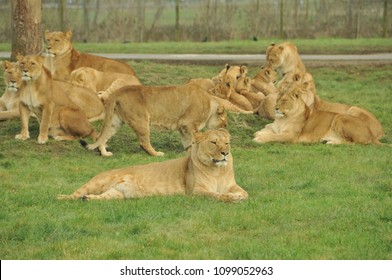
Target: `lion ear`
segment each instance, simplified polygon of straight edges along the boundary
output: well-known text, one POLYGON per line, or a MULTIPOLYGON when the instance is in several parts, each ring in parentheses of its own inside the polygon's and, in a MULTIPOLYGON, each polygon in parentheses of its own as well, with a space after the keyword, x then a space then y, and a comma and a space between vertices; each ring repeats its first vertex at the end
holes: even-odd
POLYGON ((248 69, 247 66, 243 65, 240 67, 240 71, 241 75, 246 75, 248 73, 248 69))
POLYGON ((72 31, 70 30, 65 33, 67 39, 71 40, 72 38, 72 31))
POLYGON ((10 61, 6 60, 3 61, 4 70, 8 69, 10 67, 11 63, 10 61))
POLYGON ((19 53, 17 53, 16 56, 17 61, 20 61, 25 57, 19 53))
POLYGON ((192 133, 192 137, 194 142, 199 143, 204 140, 204 134, 201 132, 196 131, 192 133))

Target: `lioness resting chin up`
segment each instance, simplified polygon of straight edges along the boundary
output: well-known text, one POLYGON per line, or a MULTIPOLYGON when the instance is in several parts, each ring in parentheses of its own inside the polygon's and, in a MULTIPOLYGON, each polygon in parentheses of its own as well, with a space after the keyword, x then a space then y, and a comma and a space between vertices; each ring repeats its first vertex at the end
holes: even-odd
POLYGON ((47 142, 49 135, 57 140, 69 140, 77 138, 90 136, 95 140, 96 134, 94 130, 91 126, 85 114, 80 107, 75 104, 65 92, 56 90, 53 85, 53 81, 50 72, 43 65, 44 57, 29 55, 31 56, 18 57, 23 81, 20 93, 20 101, 19 105, 21 124, 21 130, 20 134, 16 135, 15 139, 25 140, 30 137, 28 127, 29 118, 31 113, 34 113, 40 122, 38 143, 42 144, 47 142))
POLYGON ((352 106, 348 113, 343 114, 321 111, 314 108, 311 110, 301 98, 304 89, 300 87, 295 87, 288 90, 283 94, 278 97, 276 105, 275 119, 273 123, 269 124, 263 129, 255 133, 253 140, 260 143, 273 142, 307 143, 322 142, 328 144, 356 143, 361 144, 381 144, 378 140, 378 136, 371 130, 372 122, 364 120, 361 116, 361 109, 352 106))
MULTIPOLYGON (((191 146, 192 140, 192 133, 200 130, 206 127, 209 129, 221 128, 227 126, 227 121, 226 110, 252 114, 252 111, 244 111, 225 100, 212 96, 208 93, 196 85, 190 84, 175 86, 126 86, 119 89, 110 96, 106 103, 106 109, 104 125, 100 135, 96 143, 86 146, 90 151, 100 146, 105 145, 108 140, 115 134, 117 129, 125 122, 134 130, 139 140, 139 144, 149 155, 156 156, 162 156, 163 152, 158 152, 151 146, 150 139, 150 126, 160 129, 179 130, 182 138, 182 143, 185 149, 191 146)), ((111 156, 112 153, 100 150, 103 156, 111 156)))
POLYGON ((60 195, 57 199, 76 199, 99 200, 138 198, 155 195, 170 195, 179 194, 198 195, 210 197, 225 202, 238 202, 248 198, 248 193, 236 183, 233 166, 233 160, 230 150, 230 134, 224 129, 206 131, 205 133, 195 132, 194 139, 189 156, 157 163, 153 163, 145 165, 129 167, 102 172, 94 177, 71 195, 60 195))

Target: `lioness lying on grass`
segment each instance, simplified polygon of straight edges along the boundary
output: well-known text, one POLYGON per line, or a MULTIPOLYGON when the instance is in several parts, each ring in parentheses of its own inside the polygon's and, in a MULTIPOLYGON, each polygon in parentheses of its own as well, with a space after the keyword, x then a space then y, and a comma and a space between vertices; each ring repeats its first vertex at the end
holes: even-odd
POLYGON ((75 199, 100 200, 137 198, 155 195, 170 195, 179 194, 198 195, 210 197, 225 202, 238 202, 248 198, 248 194, 236 183, 233 166, 233 160, 230 150, 230 134, 224 129, 206 131, 205 133, 195 132, 194 139, 189 156, 177 159, 162 162, 130 167, 103 172, 97 175, 71 195, 61 195, 57 197, 60 199, 75 199))

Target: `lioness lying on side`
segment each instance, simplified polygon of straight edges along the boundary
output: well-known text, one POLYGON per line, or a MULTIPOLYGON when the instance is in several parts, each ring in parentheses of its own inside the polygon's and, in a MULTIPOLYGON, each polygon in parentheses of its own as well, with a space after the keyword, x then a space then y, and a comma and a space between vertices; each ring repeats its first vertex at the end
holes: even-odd
POLYGON ((233 160, 230 150, 230 134, 224 129, 206 131, 205 133, 195 132, 194 139, 189 156, 157 163, 153 163, 145 165, 129 167, 102 172, 94 177, 71 195, 60 195, 57 199, 76 199, 99 200, 138 198, 155 195, 168 195, 181 194, 207 196, 225 202, 237 202, 242 201, 248 198, 248 193, 237 184, 234 175, 233 160))
POLYGON ((119 61, 110 59, 95 55, 80 52, 75 49, 72 44, 72 31, 62 32, 50 32, 46 30, 44 35, 46 47, 45 66, 51 71, 53 78, 63 80, 69 80, 70 73, 74 70, 80 67, 90 67, 103 72, 114 72, 127 74, 136 76, 135 72, 129 64, 119 61))
POLYGON ((297 143, 324 142, 328 144, 356 143, 363 144, 380 144, 375 134, 371 131, 371 124, 363 120, 360 116, 356 116, 359 108, 355 107, 351 107, 348 113, 344 114, 322 111, 315 109, 311 110, 301 98, 304 89, 298 86, 287 90, 284 94, 279 95, 276 105, 275 121, 254 134, 254 141, 262 143, 271 142, 286 142, 297 143))
POLYGON ((4 70, 4 74, 5 90, 4 94, 0 97, 0 121, 19 118, 19 105, 20 97, 19 90, 21 86, 22 80, 21 82, 20 71, 18 63, 14 63, 7 61, 3 61, 4 70))
POLYGON ((69 140, 77 138, 90 136, 95 140, 96 134, 94 130, 91 126, 85 114, 80 107, 75 104, 66 93, 60 90, 56 90, 49 70, 43 66, 44 58, 40 56, 26 56, 22 57, 18 56, 22 77, 22 86, 20 92, 20 102, 19 104, 21 124, 21 130, 20 134, 16 135, 15 139, 25 140, 30 137, 28 127, 29 117, 32 112, 36 115, 40 123, 38 143, 42 144, 48 142, 48 135, 57 140, 69 140))
MULTIPOLYGON (((105 119, 102 131, 96 143, 87 146, 90 151, 104 144, 115 134, 117 129, 125 122, 134 130, 139 140, 139 144, 149 155, 156 156, 162 156, 163 152, 158 152, 151 146, 150 139, 150 126, 162 129, 179 130, 182 138, 183 147, 186 149, 192 144, 192 133, 200 130, 205 127, 212 129, 226 127, 227 123, 227 118, 225 110, 230 110, 238 112, 251 113, 240 109, 229 102, 213 96, 204 91, 198 86, 190 84, 175 86, 128 86, 120 88, 110 96, 106 103, 106 112, 105 119)), ((100 150, 103 156, 111 156, 112 153, 100 150)))
POLYGON ((106 100, 114 91, 123 86, 130 85, 139 85, 141 84, 138 78, 135 76, 127 74, 112 72, 102 72, 90 67, 80 67, 71 72, 70 78, 70 82, 90 89, 96 93, 102 100, 106 100))

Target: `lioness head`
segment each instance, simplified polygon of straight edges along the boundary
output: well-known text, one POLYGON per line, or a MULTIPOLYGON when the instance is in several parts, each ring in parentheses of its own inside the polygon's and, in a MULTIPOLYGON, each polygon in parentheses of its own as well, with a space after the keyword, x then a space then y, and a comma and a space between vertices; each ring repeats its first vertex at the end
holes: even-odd
POLYGON ((261 66, 259 72, 256 74, 255 79, 262 81, 266 83, 271 83, 275 84, 277 80, 277 74, 275 70, 270 66, 266 65, 268 66, 261 66))
POLYGON ((251 91, 252 85, 251 86, 251 81, 249 77, 240 77, 237 81, 237 83, 235 87, 235 91, 239 93, 241 93, 243 91, 251 91))
POLYGON ((19 89, 21 85, 21 72, 18 63, 16 62, 13 63, 8 61, 4 61, 4 80, 8 91, 16 93, 19 89))
POLYGON ((66 52, 72 48, 71 37, 72 39, 72 31, 62 32, 49 32, 47 29, 45 32, 44 38, 45 36, 46 51, 47 55, 54 56, 60 55, 66 52))
POLYGON ((301 99, 305 102, 307 106, 312 107, 315 101, 316 91, 315 83, 311 74, 307 72, 306 73, 293 72, 287 73, 279 83, 278 86, 279 95, 282 95, 294 88, 301 89, 301 99))
POLYGON ((234 87, 235 82, 233 77, 229 75, 224 75, 222 76, 214 79, 215 83, 214 88, 210 90, 210 92, 218 97, 225 99, 230 99, 231 93, 235 90, 234 87))
POLYGON ((19 62, 22 78, 23 81, 27 81, 36 80, 41 74, 43 70, 43 67, 44 59, 42 56, 28 55, 26 56, 18 56, 17 58, 19 62))
POLYGON ((302 89, 298 87, 292 87, 284 92, 284 93, 279 95, 276 102, 275 109, 275 117, 276 119, 290 116, 297 112, 301 111, 301 108, 305 107, 304 106, 304 102, 302 101, 301 96, 303 93, 302 89))
POLYGON ((210 166, 226 166, 228 162, 230 151, 230 136, 227 130, 223 129, 219 129, 217 130, 209 130, 205 132, 198 132, 194 134, 194 142, 192 146, 192 157, 196 159, 205 165, 210 166))

